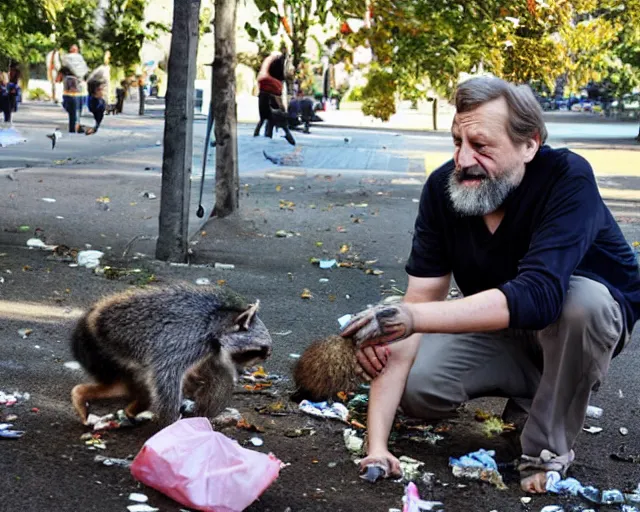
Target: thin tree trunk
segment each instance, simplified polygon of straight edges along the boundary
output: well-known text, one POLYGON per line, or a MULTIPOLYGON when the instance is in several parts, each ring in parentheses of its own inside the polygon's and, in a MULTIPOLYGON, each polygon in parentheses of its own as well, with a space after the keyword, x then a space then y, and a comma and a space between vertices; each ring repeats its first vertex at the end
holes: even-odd
POLYGON ((188 254, 188 224, 190 200, 190 180, 192 161, 192 148, 194 99, 194 83, 196 75, 196 60, 199 32, 199 20, 200 0, 174 0, 174 7, 171 44, 168 66, 168 84, 166 96, 162 182, 159 224, 159 236, 156 248, 156 257, 160 260, 179 262, 186 262, 188 254))
POLYGON ((438 107, 438 98, 434 96, 433 101, 432 109, 433 127, 433 131, 437 131, 438 127, 437 123, 438 107))
POLYGON ((212 68, 212 100, 214 112, 214 129, 216 145, 216 186, 214 215, 221 217, 227 216, 236 210, 239 205, 239 180, 237 160, 237 133, 236 88, 235 70, 236 66, 236 13, 237 5, 236 0, 216 0, 215 5, 214 31, 215 35, 215 57, 212 68))

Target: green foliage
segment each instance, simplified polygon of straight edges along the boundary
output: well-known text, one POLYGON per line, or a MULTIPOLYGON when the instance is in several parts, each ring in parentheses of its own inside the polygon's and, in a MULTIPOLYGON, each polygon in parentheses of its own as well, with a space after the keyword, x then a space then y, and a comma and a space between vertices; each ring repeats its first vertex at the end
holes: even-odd
POLYGON ((395 96, 397 85, 394 73, 374 67, 368 77, 368 84, 362 89, 363 101, 362 110, 365 115, 370 115, 378 118, 384 121, 388 121, 391 116, 396 112, 395 103, 395 96))
MULTIPOLYGON (((429 90, 450 99, 462 73, 474 73, 481 69, 517 83, 544 84, 548 90, 554 91, 557 77, 565 77, 568 92, 576 93, 590 83, 608 79, 621 90, 629 90, 637 80, 640 64, 640 0, 544 0, 510 2, 495 0, 470 0, 464 1, 432 0, 370 0, 370 24, 355 33, 345 29, 339 36, 342 46, 332 59, 351 63, 350 52, 359 46, 371 46, 375 63, 369 75, 371 81, 380 80, 380 67, 393 78, 393 88, 390 80, 384 80, 385 86, 373 84, 368 90, 380 98, 367 98, 367 111, 387 117, 392 110, 390 104, 393 96, 409 100, 414 104, 429 97, 429 90)), ((352 18, 365 19, 365 3, 359 0, 336 0, 332 9, 342 22, 352 18)))
POLYGON ((34 88, 36 89, 31 89, 27 91, 27 95, 30 100, 39 101, 48 101, 50 98, 49 94, 48 94, 41 88, 34 88))
POLYGON ((364 87, 358 86, 352 88, 350 92, 346 98, 346 101, 358 102, 363 101, 364 97, 364 87))

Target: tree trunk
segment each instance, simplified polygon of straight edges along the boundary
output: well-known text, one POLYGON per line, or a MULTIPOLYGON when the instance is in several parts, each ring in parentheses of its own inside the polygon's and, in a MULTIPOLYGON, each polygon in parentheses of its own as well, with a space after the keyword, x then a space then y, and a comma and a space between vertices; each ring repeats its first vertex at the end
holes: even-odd
POLYGON ((215 38, 215 57, 212 68, 212 100, 214 112, 214 129, 216 145, 216 182, 214 215, 220 217, 228 216, 238 208, 239 202, 239 179, 237 161, 237 132, 236 87, 235 71, 236 65, 236 13, 237 5, 236 0, 216 0, 215 5, 214 30, 215 38))
POLYGON ((434 96, 433 101, 432 107, 433 129, 436 132, 438 128, 437 124, 438 106, 438 98, 434 96))
POLYGON ((200 0, 174 0, 172 35, 168 68, 168 84, 166 96, 162 182, 159 227, 159 236, 156 248, 156 256, 159 260, 179 262, 186 262, 188 254, 188 226, 190 199, 190 180, 192 161, 192 148, 194 97, 194 83, 196 75, 196 60, 199 32, 199 18, 200 0))
POLYGON ((143 85, 139 85, 138 89, 139 95, 139 116, 144 116, 145 112, 145 90, 143 85))

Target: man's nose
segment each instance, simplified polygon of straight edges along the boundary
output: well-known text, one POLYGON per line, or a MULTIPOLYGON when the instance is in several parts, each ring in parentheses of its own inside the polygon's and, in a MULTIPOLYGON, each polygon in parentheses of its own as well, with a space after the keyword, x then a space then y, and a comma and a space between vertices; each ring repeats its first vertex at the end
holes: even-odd
POLYGON ((471 167, 476 164, 475 157, 475 153, 473 149, 467 144, 463 143, 458 149, 456 161, 457 166, 463 168, 471 167))

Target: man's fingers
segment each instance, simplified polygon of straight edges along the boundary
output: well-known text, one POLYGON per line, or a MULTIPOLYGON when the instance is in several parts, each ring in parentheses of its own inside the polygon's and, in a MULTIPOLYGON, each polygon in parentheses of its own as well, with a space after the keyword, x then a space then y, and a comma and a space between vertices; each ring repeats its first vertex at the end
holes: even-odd
POLYGON ((367 347, 362 350, 373 367, 377 371, 375 372, 380 372, 384 367, 383 363, 378 359, 377 354, 373 347, 367 347))
POLYGON ((378 372, 373 366, 362 350, 358 350, 356 354, 357 361, 360 366, 369 377, 374 378, 377 376, 378 372))

